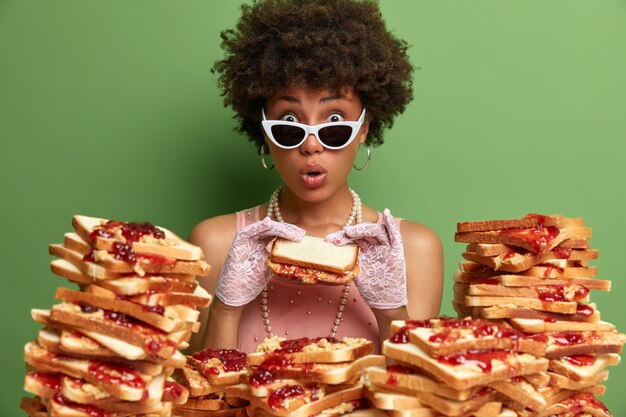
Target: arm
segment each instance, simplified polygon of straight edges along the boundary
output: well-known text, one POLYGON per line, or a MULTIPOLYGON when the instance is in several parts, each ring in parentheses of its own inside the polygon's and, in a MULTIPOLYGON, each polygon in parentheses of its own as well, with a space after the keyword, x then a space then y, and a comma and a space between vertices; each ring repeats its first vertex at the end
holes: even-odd
POLYGON ((204 251, 205 259, 211 266, 211 272, 205 277, 199 277, 199 283, 214 297, 211 306, 202 310, 199 318, 201 325, 199 332, 193 335, 190 341, 189 352, 194 352, 208 347, 213 348, 237 348, 239 321, 243 307, 230 307, 225 305, 214 296, 218 280, 229 249, 232 244, 236 231, 236 222, 234 213, 209 219, 202 222, 195 226, 188 239, 190 243, 200 246, 204 251))
POLYGON ((403 237, 405 258, 407 271, 407 295, 408 301, 407 310, 409 318, 415 320, 423 320, 436 317, 440 314, 443 286, 443 251, 441 241, 434 231, 423 225, 403 220, 401 224, 401 232, 403 237))

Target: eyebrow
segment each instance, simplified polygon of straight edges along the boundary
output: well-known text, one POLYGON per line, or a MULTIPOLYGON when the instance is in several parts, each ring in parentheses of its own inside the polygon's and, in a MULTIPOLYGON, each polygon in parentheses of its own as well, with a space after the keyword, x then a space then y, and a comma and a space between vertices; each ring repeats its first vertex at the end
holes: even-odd
MULTIPOLYGON (((338 92, 338 93, 328 96, 320 98, 320 103, 323 104, 337 100, 342 99, 351 102, 352 100, 342 93, 338 92)), ((293 96, 287 95, 282 96, 278 97, 277 101, 286 101, 290 103, 297 104, 301 104, 301 100, 293 96)))

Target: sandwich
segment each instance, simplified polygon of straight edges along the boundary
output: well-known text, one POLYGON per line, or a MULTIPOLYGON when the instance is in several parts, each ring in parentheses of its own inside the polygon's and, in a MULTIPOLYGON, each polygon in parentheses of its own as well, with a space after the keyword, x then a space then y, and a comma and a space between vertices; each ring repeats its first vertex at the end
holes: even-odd
POLYGON ((335 245, 319 237, 305 236, 299 243, 280 238, 275 239, 271 247, 268 265, 277 276, 292 280, 297 280, 303 283, 313 284, 318 282, 333 285, 343 285, 349 282, 359 274, 358 260, 359 248, 357 244, 349 244, 342 246, 335 245))

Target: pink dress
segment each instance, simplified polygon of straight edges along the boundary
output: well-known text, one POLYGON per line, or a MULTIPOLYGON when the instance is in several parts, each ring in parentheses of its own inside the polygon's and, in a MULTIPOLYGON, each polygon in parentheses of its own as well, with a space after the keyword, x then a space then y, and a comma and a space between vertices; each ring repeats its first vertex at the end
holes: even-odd
MULTIPOLYGON (((317 285, 303 284, 272 278, 268 285, 268 298, 270 324, 275 335, 291 339, 306 337, 329 337, 336 317, 344 286, 317 285)), ((345 306, 343 318, 335 337, 363 337, 374 342, 375 350, 379 354, 380 339, 376 320, 370 308, 366 305, 354 283, 351 283, 348 300, 345 306)), ((244 307, 239 329, 239 350, 249 353, 256 351, 256 346, 267 337, 262 315, 260 296, 244 307)), ((247 210, 237 212, 237 229, 260 220, 260 211, 258 206, 247 210)), ((383 218, 380 212, 378 222, 383 218)))

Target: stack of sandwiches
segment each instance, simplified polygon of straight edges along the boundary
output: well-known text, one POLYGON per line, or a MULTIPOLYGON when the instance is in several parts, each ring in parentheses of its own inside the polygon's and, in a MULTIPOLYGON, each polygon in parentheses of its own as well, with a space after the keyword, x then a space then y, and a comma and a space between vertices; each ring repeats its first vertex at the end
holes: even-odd
POLYGON ((393 362, 385 367, 372 367, 367 370, 368 382, 365 393, 375 407, 384 410, 392 417, 418 417, 453 416, 498 417, 517 416, 513 410, 504 406, 499 391, 514 392, 516 401, 527 404, 535 410, 539 410, 545 403, 536 403, 534 394, 547 380, 542 376, 548 369, 549 361, 542 357, 546 348, 546 342, 540 338, 524 335, 520 332, 487 320, 441 318, 422 321, 392 321, 393 335, 383 343, 383 353, 393 362))
POLYGON ((25 345, 24 358, 28 366, 24 387, 36 397, 22 399, 22 407, 30 416, 102 416, 106 417, 141 416, 170 416, 174 404, 181 404, 187 400, 188 390, 171 378, 175 368, 184 367, 186 360, 180 349, 186 348, 191 334, 198 330, 199 309, 210 304, 211 296, 197 284, 196 276, 208 274, 210 266, 203 261, 202 249, 184 241, 170 231, 146 222, 132 223, 76 215, 72 221, 75 232, 66 234, 63 245, 50 245, 49 252, 59 258, 50 263, 54 273, 78 285, 78 289, 57 288, 55 298, 60 301, 49 310, 32 309, 32 318, 43 325, 36 339, 25 345))
POLYGON ((363 398, 363 371, 365 367, 382 365, 385 361, 384 356, 370 354, 373 350, 372 342, 364 339, 346 338, 339 340, 325 338, 315 339, 297 339, 287 340, 275 336, 267 339, 258 347, 257 352, 248 355, 249 374, 246 383, 226 388, 226 398, 238 398, 248 402, 247 412, 250 417, 288 416, 297 417, 310 417, 318 414, 327 417, 344 415, 369 406, 363 398))
POLYGON ((508 404, 521 415, 568 415, 567 406, 582 408, 591 415, 609 415, 596 396, 604 394, 604 387, 599 384, 607 378, 606 366, 617 365, 625 336, 617 332, 613 324, 601 320, 597 306, 589 301, 590 290, 610 291, 611 281, 596 279, 597 269, 588 262, 598 257, 598 251, 589 248, 588 241, 592 234, 580 218, 569 218, 559 215, 547 216, 532 214, 520 219, 467 222, 458 224, 455 241, 469 244, 462 256, 466 259, 455 274, 454 297, 453 305, 459 316, 499 320, 526 335, 545 340, 546 350, 543 356, 549 361, 549 369, 542 377, 548 382, 539 389, 534 404, 542 406, 541 410, 534 410, 528 403, 516 402, 510 397, 508 404))
POLYGON ((234 349, 215 350, 207 349, 188 356, 186 366, 175 371, 175 378, 189 390, 189 398, 185 404, 179 404, 174 407, 173 416, 180 417, 244 417, 247 402, 238 398, 230 398, 225 396, 225 392, 228 387, 245 382, 247 375, 247 355, 234 349))

